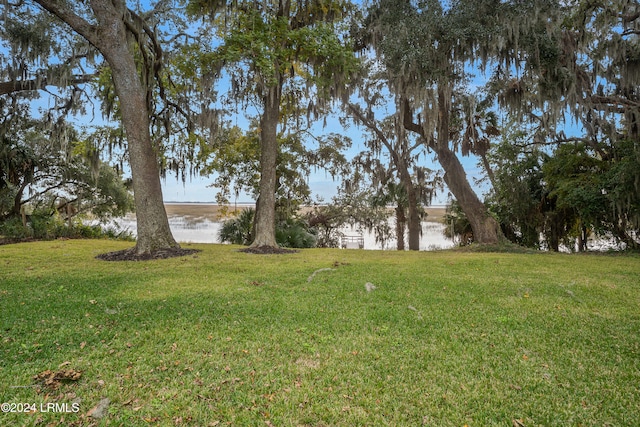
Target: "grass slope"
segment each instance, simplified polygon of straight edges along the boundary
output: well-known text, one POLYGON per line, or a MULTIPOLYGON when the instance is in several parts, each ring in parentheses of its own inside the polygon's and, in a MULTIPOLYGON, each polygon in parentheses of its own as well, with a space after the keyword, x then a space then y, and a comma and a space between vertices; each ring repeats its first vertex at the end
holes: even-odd
POLYGON ((0 246, 0 402, 37 404, 35 413, 0 413, 0 425, 56 425, 331 426, 385 425, 486 426, 628 426, 637 424, 640 413, 640 257, 632 256, 435 252, 407 253, 346 250, 304 250, 297 254, 261 256, 237 252, 238 247, 215 245, 184 245, 204 250, 196 255, 159 261, 111 263, 94 259, 96 254, 127 248, 127 243, 103 241, 57 241, 0 246), (82 371, 82 377, 55 390, 34 383, 33 376, 48 369, 82 371), (86 414, 105 396, 110 399, 107 417, 96 420, 86 414), (79 412, 41 411, 40 403, 78 404, 79 412), (364 286, 368 281, 377 287, 369 293, 364 286))

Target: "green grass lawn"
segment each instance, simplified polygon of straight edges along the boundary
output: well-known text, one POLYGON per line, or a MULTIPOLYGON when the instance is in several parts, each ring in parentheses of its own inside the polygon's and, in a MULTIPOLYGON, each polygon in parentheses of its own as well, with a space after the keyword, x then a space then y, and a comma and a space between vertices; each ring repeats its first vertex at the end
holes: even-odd
POLYGON ((0 246, 0 402, 37 404, 35 413, 0 413, 0 425, 225 426, 384 426, 631 426, 640 424, 640 260, 638 256, 467 253, 454 251, 409 253, 348 250, 304 250, 296 254, 260 256, 237 252, 238 247, 215 245, 183 245, 203 250, 196 255, 159 261, 111 263, 94 259, 96 254, 127 248, 131 243, 100 241, 55 241, 0 246), (73 370, 83 373, 79 380, 61 383, 57 390, 34 381, 33 376, 45 371, 73 370), (107 417, 96 420, 86 414, 103 398, 110 398, 107 417), (41 403, 75 404, 78 412, 41 411, 41 403), (377 289, 367 292, 365 283, 373 283, 377 289))

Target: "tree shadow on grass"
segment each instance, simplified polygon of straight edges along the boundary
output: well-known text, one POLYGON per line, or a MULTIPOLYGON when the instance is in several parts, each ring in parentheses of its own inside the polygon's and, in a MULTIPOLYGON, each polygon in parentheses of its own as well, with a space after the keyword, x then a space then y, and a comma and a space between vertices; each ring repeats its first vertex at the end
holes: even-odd
POLYGON ((258 247, 251 247, 239 250, 239 252, 249 253, 254 254, 290 254, 300 252, 296 250, 282 248, 278 247, 268 246, 260 246, 258 247))
POLYGON ((96 259, 107 261, 141 261, 161 259, 165 259, 184 256, 200 252, 202 251, 198 249, 190 249, 176 248, 157 250, 150 253, 137 254, 134 248, 97 255, 96 259))

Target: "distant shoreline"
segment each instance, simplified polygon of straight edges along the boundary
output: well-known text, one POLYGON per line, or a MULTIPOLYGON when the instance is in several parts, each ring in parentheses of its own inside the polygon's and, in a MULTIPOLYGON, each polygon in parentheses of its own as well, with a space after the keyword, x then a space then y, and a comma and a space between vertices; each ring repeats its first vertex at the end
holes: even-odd
MULTIPOLYGON (((211 221, 219 221, 232 216, 245 209, 255 207, 255 203, 251 202, 243 202, 233 203, 226 205, 220 205, 214 202, 174 202, 170 201, 165 203, 165 208, 169 217, 175 217, 179 216, 187 218, 199 218, 208 219, 211 221)), ((428 215, 425 221, 442 223, 446 212, 446 206, 442 205, 435 205, 424 208, 428 215)), ((316 205, 303 206, 303 211, 316 205)))

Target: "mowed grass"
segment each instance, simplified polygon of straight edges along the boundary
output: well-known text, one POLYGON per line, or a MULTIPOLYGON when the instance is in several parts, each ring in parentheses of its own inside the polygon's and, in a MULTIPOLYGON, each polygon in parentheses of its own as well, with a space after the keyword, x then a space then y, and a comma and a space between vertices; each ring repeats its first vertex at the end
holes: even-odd
POLYGON ((79 403, 79 412, 1 413, 0 425, 253 426, 580 426, 632 426, 640 423, 640 256, 463 253, 454 251, 410 253, 346 250, 304 250, 296 254, 263 256, 240 253, 238 247, 218 245, 183 245, 203 249, 196 255, 160 261, 111 263, 94 259, 97 254, 125 248, 131 243, 100 241, 56 241, 0 246, 0 401, 12 403, 79 403), (83 372, 80 379, 51 390, 34 383, 33 376, 45 370, 71 369, 83 372), (107 416, 97 421, 86 414, 103 398, 111 399, 107 416), (369 292, 364 288, 367 281, 377 288, 369 292))

